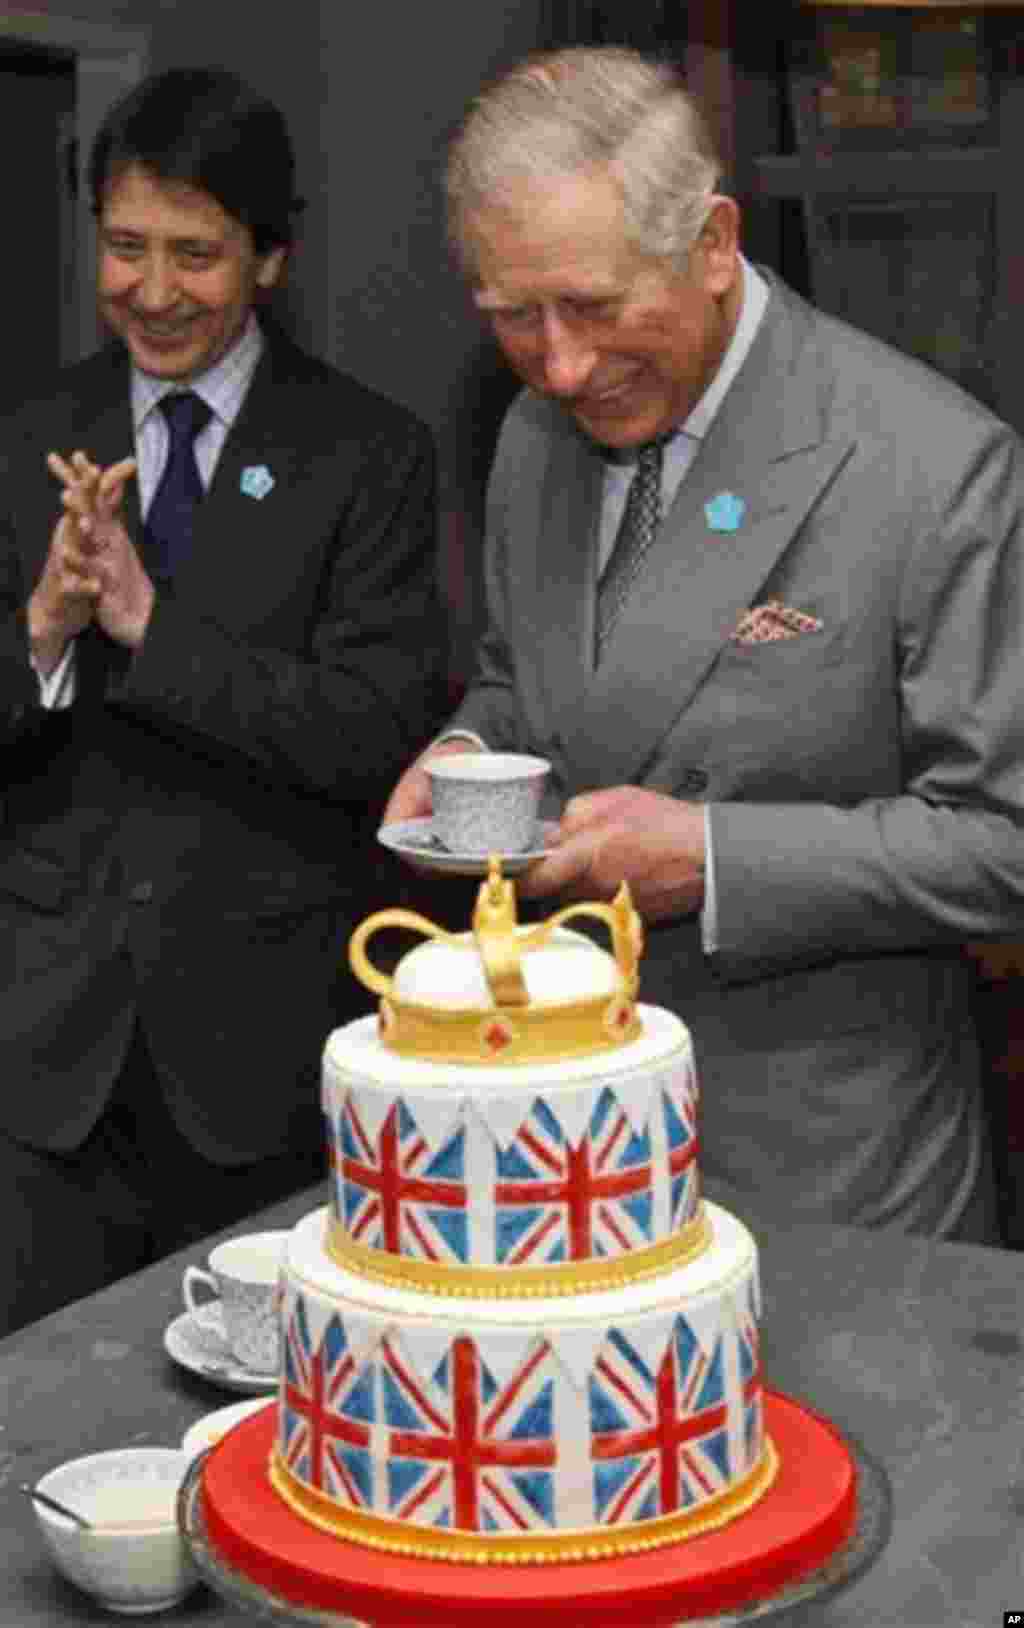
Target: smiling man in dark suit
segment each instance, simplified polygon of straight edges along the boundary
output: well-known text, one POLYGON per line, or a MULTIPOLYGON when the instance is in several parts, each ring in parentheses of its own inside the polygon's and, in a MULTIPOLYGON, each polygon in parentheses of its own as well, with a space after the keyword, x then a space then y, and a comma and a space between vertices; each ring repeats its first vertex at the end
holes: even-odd
POLYGON ((280 112, 227 72, 174 70, 147 81, 114 109, 98 136, 89 169, 99 227, 99 296, 116 343, 40 391, 0 433, 0 734, 4 756, 0 929, 7 952, 0 987, 0 1329, 14 1327, 317 1177, 321 1150, 317 1068, 323 1037, 345 1012, 344 937, 366 907, 367 846, 387 785, 436 724, 444 624, 435 592, 435 468, 430 434, 409 413, 297 349, 255 306, 285 270, 296 206, 291 146, 280 112))

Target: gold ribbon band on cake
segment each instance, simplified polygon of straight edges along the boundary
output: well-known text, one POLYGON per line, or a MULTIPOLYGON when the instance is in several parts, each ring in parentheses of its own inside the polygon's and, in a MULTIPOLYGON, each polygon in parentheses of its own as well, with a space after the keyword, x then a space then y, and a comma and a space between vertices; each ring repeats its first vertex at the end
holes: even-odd
POLYGON ((651 1246, 611 1258, 602 1257, 534 1267, 496 1266, 457 1266, 429 1262, 371 1248, 353 1241, 336 1215, 331 1214, 326 1230, 325 1249, 335 1264, 382 1284, 452 1298, 560 1297, 618 1289, 675 1270, 700 1256, 713 1240, 702 1202, 695 1217, 671 1236, 651 1246))
POLYGON ((276 1446, 271 1452, 269 1478, 282 1499, 303 1519, 332 1534, 381 1551, 440 1560, 486 1564, 537 1564, 593 1560, 649 1551, 721 1528, 751 1510, 769 1490, 779 1472, 778 1454, 767 1436, 759 1462, 743 1481, 708 1499, 698 1510, 657 1517, 627 1529, 592 1528, 541 1534, 486 1534, 417 1527, 341 1507, 330 1498, 298 1481, 284 1462, 276 1446))
POLYGON ((498 860, 491 859, 488 879, 480 888, 471 934, 451 934, 417 913, 397 908, 374 913, 357 928, 350 941, 349 958, 354 973, 367 988, 380 996, 380 1039, 392 1053, 438 1062, 486 1064, 559 1061, 615 1049, 636 1040, 642 1032, 636 1009, 639 958, 643 947, 643 928, 624 883, 612 903, 574 904, 563 909, 541 924, 528 928, 517 926, 514 887, 501 876, 498 860), (384 928, 409 928, 441 943, 461 948, 475 941, 493 1005, 489 1007, 433 1005, 405 1000, 395 990, 394 981, 371 963, 365 949, 370 938, 384 928), (560 925, 585 916, 607 925, 619 975, 619 989, 569 1002, 530 1002, 522 970, 522 953, 541 948, 560 925))

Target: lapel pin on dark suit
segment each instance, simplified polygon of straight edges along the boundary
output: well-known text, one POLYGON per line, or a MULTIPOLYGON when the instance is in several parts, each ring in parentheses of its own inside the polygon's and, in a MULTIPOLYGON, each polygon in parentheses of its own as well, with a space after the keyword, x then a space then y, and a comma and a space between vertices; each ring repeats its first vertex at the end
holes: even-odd
POLYGON ((746 512, 746 503, 742 498, 732 492, 722 492, 705 504, 705 513, 710 529, 719 532, 735 533, 739 528, 746 512))
POLYGON ((262 500, 272 489, 275 483, 274 479, 266 465, 247 466, 242 472, 240 483, 240 488, 243 494, 258 501, 262 500))

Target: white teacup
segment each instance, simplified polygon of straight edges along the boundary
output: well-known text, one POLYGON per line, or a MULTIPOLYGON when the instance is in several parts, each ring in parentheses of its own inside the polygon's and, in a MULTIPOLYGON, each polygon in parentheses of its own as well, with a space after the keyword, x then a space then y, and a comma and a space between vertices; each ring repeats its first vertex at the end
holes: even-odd
POLYGON ((541 799, 551 766, 546 759, 522 754, 490 752, 470 752, 440 756, 424 764, 432 785, 432 832, 451 853, 470 856, 519 853, 529 849, 535 838, 541 799))
POLYGON ((279 1367, 278 1285, 288 1232, 283 1230, 245 1235, 227 1240, 214 1248, 209 1257, 209 1272, 189 1264, 183 1275, 183 1296, 189 1311, 195 1314, 203 1303, 196 1299, 196 1288, 207 1287, 220 1299, 228 1343, 235 1358, 243 1366, 261 1374, 275 1374, 279 1367))

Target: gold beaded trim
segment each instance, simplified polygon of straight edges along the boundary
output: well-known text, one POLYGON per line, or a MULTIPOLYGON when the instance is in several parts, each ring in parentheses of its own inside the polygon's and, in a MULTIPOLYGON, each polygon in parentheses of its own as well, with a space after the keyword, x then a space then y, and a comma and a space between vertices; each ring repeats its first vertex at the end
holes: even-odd
POLYGON ((270 1456, 269 1477, 274 1489, 300 1518, 321 1529, 375 1550, 455 1563, 522 1565, 595 1560, 649 1551, 721 1528, 750 1511, 770 1489, 778 1474, 779 1458, 772 1441, 766 1437, 759 1462, 743 1481, 708 1500, 699 1510, 664 1516, 613 1532, 604 1527, 568 1530, 550 1534, 501 1534, 453 1533, 451 1529, 417 1528, 340 1506, 321 1493, 300 1483, 286 1466, 275 1444, 270 1456))
POLYGON ((432 1263, 374 1249, 353 1241, 333 1213, 326 1228, 325 1249, 335 1264, 380 1283, 450 1298, 498 1299, 565 1296, 618 1289, 673 1271, 699 1257, 712 1241, 711 1229, 701 1202, 695 1217, 670 1237, 650 1246, 612 1259, 598 1258, 530 1268, 465 1266, 432 1263))

